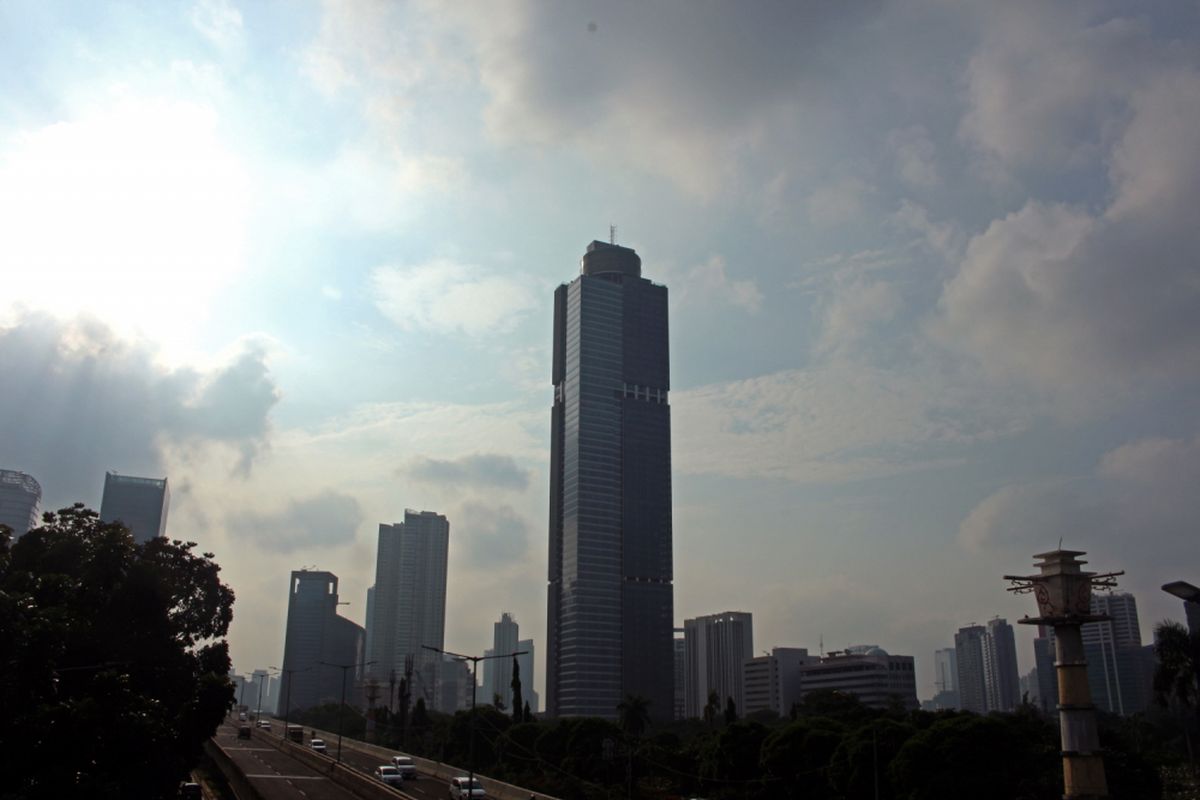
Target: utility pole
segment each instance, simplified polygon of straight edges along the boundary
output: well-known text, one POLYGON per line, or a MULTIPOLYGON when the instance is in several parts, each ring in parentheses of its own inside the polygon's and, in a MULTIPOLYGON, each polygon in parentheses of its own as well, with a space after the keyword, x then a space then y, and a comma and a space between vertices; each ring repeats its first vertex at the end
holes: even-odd
POLYGON ((474 752, 476 715, 477 677, 478 661, 500 658, 510 658, 527 653, 529 651, 517 651, 510 653, 479 656, 472 656, 455 653, 423 644, 422 648, 445 655, 464 662, 469 660, 472 664, 472 702, 469 733, 469 772, 467 790, 468 796, 471 800, 475 797, 474 788, 474 767, 475 763, 474 752))
POLYGON ((342 683, 341 702, 339 708, 338 731, 338 749, 337 762, 340 766, 342 759, 342 744, 347 671, 351 668, 364 667, 376 663, 375 661, 371 661, 362 663, 340 664, 335 664, 323 661, 318 663, 323 665, 342 669, 342 683))

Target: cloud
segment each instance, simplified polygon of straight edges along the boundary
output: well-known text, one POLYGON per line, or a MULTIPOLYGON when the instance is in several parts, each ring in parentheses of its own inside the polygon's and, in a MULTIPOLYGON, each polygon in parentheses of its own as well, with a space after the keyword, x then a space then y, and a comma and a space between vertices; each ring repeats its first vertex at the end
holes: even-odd
POLYGON ((1167 68, 1128 93, 1129 116, 1108 154, 1111 201, 1101 209, 1032 200, 971 239, 957 274, 945 284, 933 332, 945 345, 973 356, 992 374, 1006 380, 1017 379, 1033 387, 1083 403, 1119 400, 1150 385, 1181 385, 1200 379, 1200 285, 1195 253, 1200 252, 1200 227, 1195 226, 1194 211, 1200 201, 1200 71, 1167 68))
POLYGON ((333 548, 345 546, 354 541, 357 530, 364 520, 363 512, 358 501, 352 496, 331 490, 326 490, 309 497, 289 500, 283 508, 273 512, 239 512, 227 515, 226 526, 239 540, 252 543, 264 549, 283 553, 312 548, 333 548))
POLYGON ((189 18, 194 27, 207 39, 220 48, 227 49, 241 46, 243 42, 243 19, 241 13, 233 3, 228 0, 197 0, 189 13, 189 18))
POLYGON ((848 176, 816 188, 807 196, 806 205, 809 218, 819 226, 833 226, 851 221, 862 213, 865 199, 876 190, 860 177, 848 176))
POLYGON ((0 363, 4 364, 4 380, 0 395, 0 441, 6 466, 31 473, 43 484, 47 505, 54 506, 80 500, 96 506, 106 469, 152 476, 164 475, 167 449, 219 444, 229 445, 240 452, 243 470, 269 438, 269 414, 279 397, 261 350, 250 345, 229 362, 204 371, 187 367, 170 369, 157 364, 155 351, 143 343, 120 338, 104 324, 84 318, 65 323, 43 314, 29 314, 0 329, 0 363))
POLYGON ((452 541, 452 550, 470 566, 499 570, 523 561, 527 553, 529 542, 529 525, 514 509, 506 505, 493 505, 472 501, 461 506, 453 516, 451 533, 452 541))
POLYGON ((877 326, 890 322, 901 307, 902 301, 899 291, 893 284, 882 280, 869 280, 859 276, 838 284, 827 304, 821 337, 817 346, 818 351, 829 352, 842 348, 851 347, 868 337, 877 326))
POLYGON ((456 486, 490 487, 500 489, 525 490, 530 484, 530 472, 519 467, 512 457, 498 454, 476 454, 453 460, 442 460, 425 457, 415 459, 402 470, 412 479, 429 483, 456 486))
POLYGON ((528 279, 486 271, 482 268, 441 259, 414 266, 384 266, 376 268, 371 275, 372 292, 376 306, 388 319, 405 330, 416 330, 437 333, 460 333, 471 337, 510 331, 522 316, 537 306, 538 301, 528 279))
POLYGON ((936 159, 936 151, 925 126, 915 125, 907 128, 891 130, 886 138, 886 145, 893 153, 896 171, 903 181, 912 186, 920 188, 935 187, 942 182, 936 159))
POLYGON ((720 255, 713 255, 705 262, 688 269, 680 280, 673 282, 681 304, 689 305, 695 303, 718 303, 732 305, 752 314, 757 314, 762 308, 763 295, 754 279, 735 280, 728 278, 726 260, 720 255))

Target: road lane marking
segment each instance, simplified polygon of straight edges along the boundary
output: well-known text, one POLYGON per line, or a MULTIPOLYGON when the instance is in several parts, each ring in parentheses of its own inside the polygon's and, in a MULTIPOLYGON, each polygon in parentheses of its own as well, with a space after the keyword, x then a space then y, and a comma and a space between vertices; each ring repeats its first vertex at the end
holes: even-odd
POLYGON ((309 776, 291 775, 291 776, 276 774, 264 774, 247 774, 244 776, 248 778, 269 779, 302 780, 329 780, 324 776, 309 776))

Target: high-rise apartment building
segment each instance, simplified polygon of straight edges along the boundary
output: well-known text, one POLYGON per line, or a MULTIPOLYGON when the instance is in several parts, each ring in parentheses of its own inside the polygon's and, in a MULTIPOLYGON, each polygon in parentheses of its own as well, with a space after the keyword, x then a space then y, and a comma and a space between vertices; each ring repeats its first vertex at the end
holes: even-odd
POLYGON ((412 698, 426 697, 427 704, 433 705, 441 656, 425 647, 443 648, 444 640, 449 524, 445 517, 434 512, 405 510, 404 522, 379 525, 375 580, 371 614, 371 649, 367 659, 374 662, 365 671, 376 680, 385 684, 393 674, 398 678, 404 674, 406 656, 412 656, 414 664, 412 698))
POLYGON ((617 716, 617 706, 627 694, 647 698, 651 717, 669 720, 673 709, 673 649, 672 524, 667 289, 641 277, 641 259, 632 249, 596 241, 590 244, 582 260, 581 276, 555 291, 551 441, 546 705, 551 716, 617 716))
POLYGON ((1014 711, 1021 702, 1020 681, 1013 628, 1004 619, 994 618, 987 623, 984 641, 984 669, 988 711, 1014 711))
POLYGON ((105 522, 121 522, 128 528, 136 541, 142 543, 165 534, 170 495, 167 478, 157 479, 123 475, 110 471, 106 473, 100 512, 100 519, 105 522))
POLYGON ((0 525, 6 525, 11 529, 14 538, 21 536, 38 525, 42 490, 37 481, 30 475, 14 470, 0 469, 0 525))
POLYGON ((1152 657, 1143 649, 1136 600, 1132 594, 1116 592, 1112 593, 1094 593, 1091 598, 1091 614, 1110 616, 1109 620, 1085 624, 1080 630, 1088 666, 1089 687, 1092 699, 1096 706, 1111 713, 1127 716, 1146 710, 1152 699, 1152 682, 1153 664, 1152 657))
POLYGON ((743 666, 743 706, 739 708, 744 715, 763 710, 771 711, 781 716, 789 714, 793 705, 801 700, 801 679, 800 666, 818 660, 808 655, 808 649, 777 647, 769 654, 747 659, 743 666))
POLYGON ((355 665, 361 664, 364 630, 357 624, 338 615, 338 577, 327 571, 300 570, 291 572, 280 703, 284 711, 305 708, 340 700, 343 679, 352 680, 356 677, 355 665), (330 665, 347 665, 346 674, 339 668, 330 665))
POLYGON ((960 628, 955 637, 955 646, 960 707, 965 710, 981 714, 987 713, 987 692, 985 674, 984 640, 986 636, 986 628, 977 624, 960 628))
POLYGON ((744 704, 743 687, 744 664, 753 654, 753 627, 751 613, 731 611, 685 620, 685 714, 689 719, 702 717, 711 692, 715 692, 720 704, 718 711, 723 711, 729 698, 733 700, 737 709, 742 709, 744 704))

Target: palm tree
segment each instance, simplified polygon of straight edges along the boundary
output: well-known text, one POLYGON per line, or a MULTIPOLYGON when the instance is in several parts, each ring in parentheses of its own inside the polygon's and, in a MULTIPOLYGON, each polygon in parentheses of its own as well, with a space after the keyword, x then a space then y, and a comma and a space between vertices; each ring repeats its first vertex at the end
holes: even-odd
MULTIPOLYGON (((1154 689, 1157 700, 1163 707, 1177 707, 1184 713, 1191 709, 1200 722, 1200 643, 1200 631, 1191 632, 1178 622, 1165 621, 1158 624, 1155 629, 1155 651, 1158 661, 1154 677, 1154 689)), ((1195 762, 1190 730, 1191 726, 1185 719, 1184 730, 1189 761, 1195 773, 1195 762)))
POLYGON ((620 727, 632 738, 637 739, 643 734, 649 724, 649 715, 648 708, 650 703, 645 697, 627 694, 622 702, 618 704, 617 709, 619 713, 620 727))

